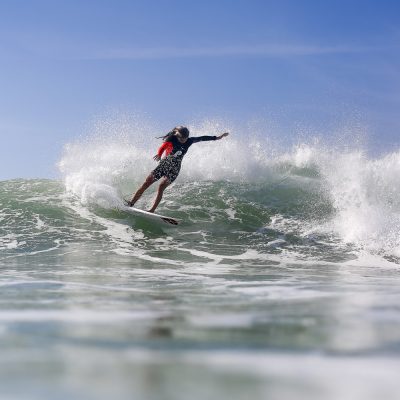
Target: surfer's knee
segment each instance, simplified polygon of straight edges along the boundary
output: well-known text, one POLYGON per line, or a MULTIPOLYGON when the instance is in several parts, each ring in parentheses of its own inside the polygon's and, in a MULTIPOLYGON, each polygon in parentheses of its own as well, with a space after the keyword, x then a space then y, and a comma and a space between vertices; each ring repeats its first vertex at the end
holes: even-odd
POLYGON ((149 175, 146 179, 144 184, 148 186, 149 186, 153 183, 155 182, 155 177, 154 179, 153 175, 149 175))
POLYGON ((160 183, 159 188, 160 190, 164 191, 169 185, 170 184, 168 180, 164 180, 160 183))

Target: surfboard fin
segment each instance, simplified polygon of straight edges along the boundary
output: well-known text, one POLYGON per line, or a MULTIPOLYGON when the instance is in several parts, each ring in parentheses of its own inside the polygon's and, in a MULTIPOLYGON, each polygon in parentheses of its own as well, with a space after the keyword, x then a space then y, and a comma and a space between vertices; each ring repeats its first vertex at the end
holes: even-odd
POLYGON ((173 225, 178 225, 178 221, 176 221, 176 220, 172 218, 162 217, 161 219, 165 222, 166 222, 173 225))

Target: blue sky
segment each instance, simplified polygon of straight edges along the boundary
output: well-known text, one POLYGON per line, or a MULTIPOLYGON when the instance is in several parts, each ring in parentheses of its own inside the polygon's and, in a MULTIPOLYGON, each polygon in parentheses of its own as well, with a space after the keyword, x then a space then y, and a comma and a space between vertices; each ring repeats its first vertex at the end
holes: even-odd
POLYGON ((146 1, 94 0, 44 1, 0 0, 0 132, 2 143, 0 151, 0 179, 23 177, 53 177, 57 175, 55 164, 59 158, 63 145, 84 132, 89 120, 110 110, 144 113, 165 128, 197 118, 223 118, 245 122, 257 118, 272 118, 290 133, 299 125, 321 128, 354 120, 365 126, 372 144, 389 150, 398 148, 400 97, 400 1, 346 0, 324 1, 212 0, 195 1, 171 0, 146 1))

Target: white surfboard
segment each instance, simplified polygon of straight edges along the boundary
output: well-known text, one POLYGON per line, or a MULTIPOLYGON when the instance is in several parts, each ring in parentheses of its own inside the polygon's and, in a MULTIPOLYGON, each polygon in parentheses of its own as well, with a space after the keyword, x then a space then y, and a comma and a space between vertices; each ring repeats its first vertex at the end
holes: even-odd
POLYGON ((161 221, 162 222, 173 225, 177 225, 179 224, 179 220, 169 217, 160 215, 155 213, 151 213, 147 211, 142 210, 132 207, 126 206, 122 206, 121 209, 122 210, 133 215, 138 216, 144 217, 150 219, 155 220, 159 222, 161 221))

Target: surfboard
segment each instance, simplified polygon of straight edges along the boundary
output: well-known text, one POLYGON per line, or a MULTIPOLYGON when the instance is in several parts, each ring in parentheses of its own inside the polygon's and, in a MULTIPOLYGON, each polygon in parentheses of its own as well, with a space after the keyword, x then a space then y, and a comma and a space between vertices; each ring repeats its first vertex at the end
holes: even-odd
POLYGON ((151 213, 147 211, 141 210, 133 207, 125 206, 125 205, 121 207, 121 210, 136 216, 144 217, 148 219, 154 220, 160 222, 160 221, 171 225, 177 225, 179 224, 179 220, 169 217, 161 215, 155 213, 151 213))

